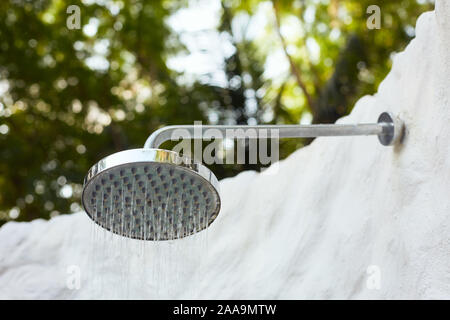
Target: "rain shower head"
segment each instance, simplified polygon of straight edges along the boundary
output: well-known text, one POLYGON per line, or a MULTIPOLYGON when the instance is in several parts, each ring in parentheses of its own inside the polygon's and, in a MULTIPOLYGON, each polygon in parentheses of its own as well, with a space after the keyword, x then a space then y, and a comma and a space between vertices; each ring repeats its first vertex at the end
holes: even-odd
POLYGON ((89 217, 102 227, 121 236, 144 240, 168 240, 186 237, 207 228, 217 217, 221 206, 217 179, 211 171, 201 164, 177 153, 157 148, 165 141, 180 138, 195 139, 212 138, 206 131, 213 129, 220 134, 216 139, 224 136, 238 139, 251 138, 267 138, 267 130, 276 130, 278 138, 293 138, 327 136, 377 135, 380 143, 386 147, 401 143, 405 130, 402 120, 385 111, 380 116, 377 123, 361 124, 280 125, 232 126, 227 125, 205 126, 192 125, 163 127, 150 135, 142 149, 127 150, 113 154, 101 160, 90 169, 85 179, 82 197, 82 204, 89 217), (251 129, 257 132, 256 136, 248 133, 251 129), (180 137, 180 129, 183 133, 180 137))
POLYGON ((200 231, 209 226, 218 215, 220 208, 220 199, 218 191, 218 181, 214 174, 205 166, 175 152, 161 149, 132 149, 113 154, 102 159, 90 169, 85 179, 82 197, 82 204, 90 218, 102 227, 121 236, 143 240, 170 240, 184 237, 200 231))

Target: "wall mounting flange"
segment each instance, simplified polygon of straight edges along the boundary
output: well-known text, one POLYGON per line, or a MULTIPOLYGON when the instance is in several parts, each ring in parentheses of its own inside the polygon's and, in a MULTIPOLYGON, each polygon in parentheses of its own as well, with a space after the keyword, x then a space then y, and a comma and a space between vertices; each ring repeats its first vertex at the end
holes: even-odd
POLYGON ((402 121, 397 117, 395 117, 392 113, 388 112, 383 112, 378 119, 378 124, 383 123, 388 125, 383 127, 383 131, 378 134, 378 138, 381 144, 385 146, 391 146, 401 142, 403 136, 404 130, 404 125, 402 121))

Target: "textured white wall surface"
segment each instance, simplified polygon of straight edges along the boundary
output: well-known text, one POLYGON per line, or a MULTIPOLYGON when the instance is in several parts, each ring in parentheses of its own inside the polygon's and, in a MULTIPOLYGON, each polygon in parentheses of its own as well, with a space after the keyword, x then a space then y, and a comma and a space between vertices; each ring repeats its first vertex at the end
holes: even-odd
POLYGON ((339 123, 375 122, 381 112, 390 111, 402 118, 407 127, 403 145, 392 148, 380 145, 376 137, 352 137, 318 138, 311 145, 296 152, 273 168, 274 173, 245 172, 235 177, 221 181, 222 211, 207 231, 185 239, 162 243, 147 243, 121 238, 103 231, 92 223, 84 212, 25 223, 9 222, 0 229, 0 298, 76 299, 83 298, 220 298, 329 299, 450 298, 450 1, 438 0, 435 11, 421 15, 416 25, 416 37, 403 52, 396 55, 392 69, 374 96, 366 96, 359 100, 350 116, 340 119, 339 123))

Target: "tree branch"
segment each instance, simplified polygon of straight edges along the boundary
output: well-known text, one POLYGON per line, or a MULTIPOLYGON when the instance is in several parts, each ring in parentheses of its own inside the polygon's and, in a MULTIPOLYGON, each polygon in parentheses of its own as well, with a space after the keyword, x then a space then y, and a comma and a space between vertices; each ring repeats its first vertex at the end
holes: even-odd
POLYGON ((293 75, 294 75, 299 86, 302 90, 305 96, 307 103, 311 110, 313 110, 313 100, 311 96, 306 87, 306 85, 302 78, 301 72, 300 72, 292 58, 287 51, 287 47, 286 42, 281 32, 280 27, 280 23, 279 10, 277 0, 272 0, 275 16, 275 20, 276 30, 281 42, 284 53, 289 62, 291 71, 293 75))

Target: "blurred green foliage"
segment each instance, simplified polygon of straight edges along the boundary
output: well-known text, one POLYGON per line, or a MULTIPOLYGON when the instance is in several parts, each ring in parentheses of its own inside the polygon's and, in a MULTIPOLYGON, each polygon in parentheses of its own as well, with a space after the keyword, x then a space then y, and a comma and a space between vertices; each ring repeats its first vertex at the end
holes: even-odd
MULTIPOLYGON (((355 0, 240 1, 224 0, 220 5, 221 18, 215 31, 226 38, 233 50, 223 61, 224 85, 218 85, 200 78, 190 82, 180 81, 182 74, 168 67, 168 58, 190 52, 166 21, 186 6, 195 6, 198 1, 138 0, 91 0, 66 2, 62 0, 2 0, 0 6, 0 223, 12 219, 26 221, 78 210, 83 178, 89 167, 103 157, 119 150, 141 147, 149 133, 163 125, 174 124, 191 124, 195 120, 218 123, 298 123, 302 121, 318 123, 332 122, 350 112, 356 100, 363 95, 373 93, 391 66, 391 53, 402 50, 415 33, 413 27, 419 14, 434 7, 425 1, 401 0, 397 1, 355 0), (267 77, 268 59, 280 54, 291 66, 282 77, 267 77), (81 30, 69 30, 66 25, 68 5, 78 5, 81 9, 81 30), (366 25, 368 5, 378 5, 381 9, 381 30, 369 30, 366 25), (256 16, 266 17, 258 36, 248 36, 245 29, 256 16), (85 25, 90 25, 94 31, 87 31, 85 25), (236 34, 236 24, 242 29, 236 34)), ((219 178, 231 176, 244 169, 259 169, 256 165, 212 166, 219 178)), ((288 140, 281 143, 281 156, 286 156, 309 141, 288 140)))

